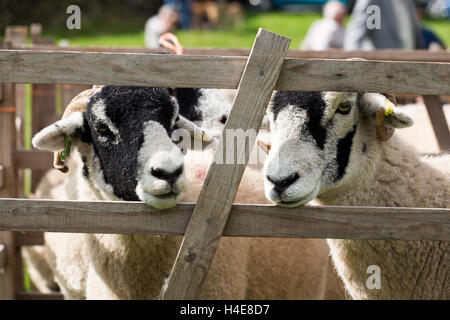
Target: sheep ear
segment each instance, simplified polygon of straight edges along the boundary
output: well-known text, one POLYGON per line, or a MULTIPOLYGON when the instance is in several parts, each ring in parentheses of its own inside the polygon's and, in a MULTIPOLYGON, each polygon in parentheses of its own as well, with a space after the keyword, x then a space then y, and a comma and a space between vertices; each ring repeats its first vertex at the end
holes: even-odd
POLYGON ((65 137, 71 136, 74 138, 74 142, 76 142, 78 136, 82 130, 84 126, 84 120, 82 112, 74 112, 67 117, 62 119, 43 129, 34 136, 32 140, 32 145, 36 148, 49 151, 59 151, 65 148, 65 137))
POLYGON ((413 125, 413 121, 411 117, 405 113, 400 110, 395 104, 384 95, 376 93, 367 93, 363 94, 360 100, 360 105, 363 111, 375 118, 377 114, 379 115, 377 120, 377 124, 380 120, 383 121, 383 125, 392 128, 404 128, 409 127, 413 125), (380 118, 380 114, 384 116, 380 118))
POLYGON ((180 115, 179 115, 178 119, 176 122, 177 127, 188 130, 192 138, 207 142, 210 142, 215 138, 207 134, 207 132, 200 127, 195 124, 195 123, 180 115))

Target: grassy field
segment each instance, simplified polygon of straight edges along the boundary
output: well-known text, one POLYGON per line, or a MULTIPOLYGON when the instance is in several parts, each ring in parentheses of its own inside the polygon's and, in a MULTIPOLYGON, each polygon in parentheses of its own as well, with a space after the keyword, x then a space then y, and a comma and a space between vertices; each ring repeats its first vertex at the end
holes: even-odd
MULTIPOLYGON (((184 47, 210 47, 233 48, 250 48, 254 40, 255 34, 260 26, 274 32, 279 33, 292 39, 291 49, 297 49, 305 35, 311 23, 322 16, 312 13, 299 14, 275 12, 255 14, 247 14, 245 23, 223 30, 198 30, 180 31, 176 33, 184 47)), ((94 46, 144 46, 144 34, 143 30, 145 22, 129 20, 117 21, 106 20, 101 23, 90 23, 82 24, 82 30, 71 31, 64 28, 57 30, 48 30, 44 35, 53 37, 58 41, 62 39, 68 39, 71 45, 94 46)), ((450 42, 450 20, 426 20, 425 25, 433 29, 449 46, 450 42)))

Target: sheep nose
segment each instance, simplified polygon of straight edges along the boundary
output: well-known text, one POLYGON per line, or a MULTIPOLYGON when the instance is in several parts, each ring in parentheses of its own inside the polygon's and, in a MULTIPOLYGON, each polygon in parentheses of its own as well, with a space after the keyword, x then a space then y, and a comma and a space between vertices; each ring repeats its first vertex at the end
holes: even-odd
POLYGON ((168 170, 157 168, 151 168, 151 175, 161 180, 167 181, 171 185, 175 183, 182 173, 183 172, 183 168, 181 165, 179 168, 171 172, 166 171, 168 170))
POLYGON ((269 181, 274 184, 274 191, 280 194, 285 190, 291 185, 299 179, 299 175, 296 173, 284 178, 274 178, 268 175, 266 176, 269 181))

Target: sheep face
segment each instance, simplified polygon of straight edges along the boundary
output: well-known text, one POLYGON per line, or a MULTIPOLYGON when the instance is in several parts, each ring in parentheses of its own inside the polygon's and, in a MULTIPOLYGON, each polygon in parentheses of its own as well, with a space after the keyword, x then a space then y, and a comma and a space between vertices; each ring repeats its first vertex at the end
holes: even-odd
POLYGON ((384 95, 372 93, 361 94, 353 93, 325 92, 309 92, 279 91, 274 96, 267 112, 270 122, 272 137, 272 146, 264 166, 265 194, 268 199, 276 204, 291 207, 302 205, 313 199, 321 193, 337 187, 346 180, 364 173, 362 169, 363 165, 370 153, 376 150, 375 145, 382 143, 377 138, 375 130, 375 118, 378 110, 385 110, 384 123, 387 127, 396 128, 408 127, 413 124, 411 118, 399 111, 384 95))
POLYGON ((170 139, 178 113, 178 105, 170 95, 167 89, 162 89, 143 87, 128 87, 106 86, 90 98, 85 111, 76 112, 44 129, 33 138, 34 147, 54 151, 64 149, 64 136, 73 136, 74 146, 77 146, 83 162, 82 174, 94 191, 98 194, 100 199, 135 201, 141 200, 152 206, 162 209, 172 207, 180 200, 184 186, 183 159, 180 151, 170 139))

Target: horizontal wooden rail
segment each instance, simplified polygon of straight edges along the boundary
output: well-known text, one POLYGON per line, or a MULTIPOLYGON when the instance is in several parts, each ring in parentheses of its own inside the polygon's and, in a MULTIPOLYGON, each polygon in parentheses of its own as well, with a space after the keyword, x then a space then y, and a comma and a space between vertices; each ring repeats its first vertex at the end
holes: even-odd
POLYGON ((20 291, 21 292, 16 292, 15 296, 16 300, 63 300, 64 298, 62 294, 57 292, 53 293, 28 292, 20 291))
MULTIPOLYGON (((135 85, 165 87, 237 88, 247 57, 170 55, 123 53, 98 53, 12 50, 0 50, 0 82, 33 83, 135 85)), ((319 91, 323 90, 340 91, 354 91, 436 95, 443 94, 450 94, 450 63, 412 62, 358 61, 311 59, 286 59, 283 66, 276 88, 282 90, 304 90, 319 91)))
MULTIPOLYGON (((450 62, 450 51, 406 50, 394 50, 355 51, 331 50, 317 51, 289 50, 286 57, 295 58, 337 59, 344 59, 358 57, 370 60, 399 61, 447 62, 450 62)), ((164 48, 159 49, 155 49, 139 47, 122 47, 74 46, 62 47, 54 45, 36 44, 32 45, 26 44, 12 44, 11 49, 34 50, 59 51, 101 52, 132 53, 159 53, 166 52, 164 48)), ((184 53, 190 55, 239 56, 248 56, 251 50, 247 49, 213 48, 185 48, 184 53)))
POLYGON ((53 163, 53 153, 47 151, 35 150, 19 150, 14 153, 15 167, 19 169, 23 169, 28 168, 36 170, 41 169, 47 170, 53 163))
MULTIPOLYGON (((379 239, 427 240, 450 240, 450 209, 430 208, 403 208, 312 206, 306 206, 292 209, 268 205, 234 205, 224 232, 226 236, 297 238, 379 239)), ((87 233, 156 234, 161 235, 173 234, 181 236, 185 232, 195 204, 180 204, 173 209, 161 211, 152 208, 141 202, 79 201, 34 200, 24 199, 0 199, 0 230, 87 233)))

